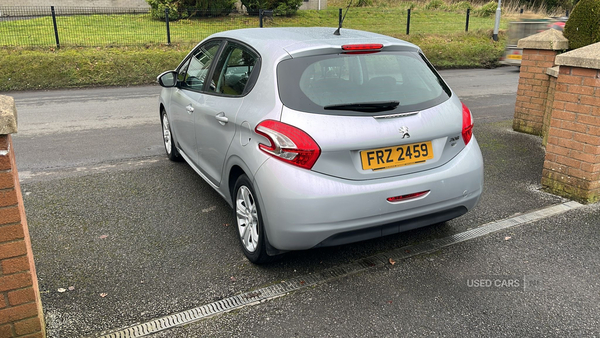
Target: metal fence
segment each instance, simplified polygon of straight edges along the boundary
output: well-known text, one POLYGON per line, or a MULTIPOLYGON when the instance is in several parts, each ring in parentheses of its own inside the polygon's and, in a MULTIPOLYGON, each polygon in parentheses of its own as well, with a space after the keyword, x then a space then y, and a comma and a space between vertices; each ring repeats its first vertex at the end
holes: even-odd
MULTIPOLYGON (((307 11, 294 17, 274 17, 268 12, 258 17, 240 13, 233 13, 223 16, 211 17, 209 13, 194 12, 196 17, 168 21, 153 19, 148 11, 140 8, 91 8, 69 7, 14 7, 0 6, 0 47, 45 47, 54 46, 89 47, 151 45, 175 43, 196 43, 213 33, 232 29, 256 27, 308 26, 337 27, 341 16, 341 10, 333 9, 318 11, 307 11)), ((438 34, 493 27, 493 18, 470 18, 468 10, 464 13, 447 13, 448 21, 433 17, 425 11, 368 9, 364 10, 356 9, 347 16, 343 24, 345 28, 361 29, 389 35, 421 33, 431 33, 438 34), (364 16, 369 16, 370 20, 364 20, 364 16)))
MULTIPOLYGON (((164 21, 153 19, 148 11, 137 8, 87 8, 65 7, 0 7, 0 46, 9 47, 83 46, 89 47, 106 46, 128 46, 150 44, 167 44, 167 28, 164 21)), ((170 22, 171 42, 196 42, 213 33, 224 30, 258 26, 258 19, 239 15, 230 15, 225 17, 213 18, 208 17, 195 19, 179 20, 170 22)))

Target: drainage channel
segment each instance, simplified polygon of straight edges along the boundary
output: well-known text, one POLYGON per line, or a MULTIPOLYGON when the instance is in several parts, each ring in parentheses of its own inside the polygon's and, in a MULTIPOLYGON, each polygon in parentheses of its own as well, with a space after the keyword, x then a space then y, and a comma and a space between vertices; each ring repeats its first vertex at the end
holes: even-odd
POLYGON ((100 333, 91 337, 108 338, 128 338, 141 337, 210 317, 280 297, 292 292, 317 284, 389 264, 390 259, 398 261, 419 255, 435 252, 443 248, 509 228, 529 223, 581 207, 579 203, 571 201, 524 214, 485 224, 477 228, 450 236, 400 248, 353 262, 349 264, 329 269, 306 276, 300 277, 259 289, 247 292, 188 310, 125 328, 100 333))

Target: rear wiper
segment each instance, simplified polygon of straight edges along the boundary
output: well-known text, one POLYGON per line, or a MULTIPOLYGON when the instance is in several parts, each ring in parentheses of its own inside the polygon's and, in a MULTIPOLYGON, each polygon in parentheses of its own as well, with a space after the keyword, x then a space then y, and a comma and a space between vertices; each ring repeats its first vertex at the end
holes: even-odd
POLYGON ((395 108, 399 105, 399 101, 384 101, 382 102, 369 102, 359 103, 341 104, 325 106, 324 109, 327 110, 348 110, 364 112, 379 112, 384 111, 391 110, 395 108))

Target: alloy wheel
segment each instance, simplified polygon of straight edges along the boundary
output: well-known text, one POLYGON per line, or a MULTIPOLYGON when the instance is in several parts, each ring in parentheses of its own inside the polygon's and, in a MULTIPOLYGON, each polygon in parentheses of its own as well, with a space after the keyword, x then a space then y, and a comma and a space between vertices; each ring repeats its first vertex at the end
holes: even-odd
POLYGON ((255 252, 258 246, 259 236, 258 228, 259 224, 257 207, 251 191, 247 186, 243 185, 238 190, 236 198, 236 215, 239 234, 242 244, 247 251, 251 252, 255 252))

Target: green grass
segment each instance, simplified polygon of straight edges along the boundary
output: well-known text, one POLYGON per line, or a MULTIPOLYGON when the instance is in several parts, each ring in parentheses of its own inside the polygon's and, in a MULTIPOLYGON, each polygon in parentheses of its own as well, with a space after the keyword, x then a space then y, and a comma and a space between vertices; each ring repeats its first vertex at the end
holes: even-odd
POLYGON ((62 49, 58 51, 42 50, 0 50, 0 91, 43 89, 93 86, 136 85, 152 83, 158 74, 163 71, 175 68, 187 53, 189 49, 187 45, 185 49, 175 47, 161 48, 86 48, 62 49))
MULTIPOLYGON (((129 14, 125 15, 78 15, 57 17, 57 22, 61 48, 56 48, 51 17, 9 21, 0 21, 0 53, 0 91, 64 88, 92 86, 135 85, 153 83, 160 72, 174 68, 194 45, 212 33, 235 28, 258 27, 258 18, 241 15, 231 15, 226 17, 183 20, 171 22, 170 27, 172 45, 166 46, 166 31, 164 22, 153 20, 146 14, 129 14)), ((499 43, 491 40, 494 18, 470 17, 469 33, 464 33, 465 21, 465 11, 426 10, 415 7, 411 14, 410 35, 405 35, 408 3, 404 6, 352 8, 344 23, 345 28, 361 29, 393 36, 419 45, 433 64, 439 68, 470 68, 495 66, 504 48, 504 35, 501 30, 499 43)), ((295 17, 276 17, 265 21, 265 27, 298 26, 320 26, 337 28, 338 10, 331 8, 323 11, 299 11, 295 17)), ((505 28, 508 22, 502 21, 501 28, 505 28)))
MULTIPOLYGON (((110 46, 154 45, 167 43, 166 23, 151 19, 149 14, 124 14, 122 15, 84 15, 62 16, 57 17, 57 30, 61 46, 86 46, 91 47, 110 46)), ((49 16, 31 19, 0 22, 0 31, 5 33, 0 35, 0 46, 35 47, 56 46, 52 20, 49 16)), ((223 30, 252 27, 258 27, 257 19, 240 16, 230 16, 232 17, 186 20, 175 21, 170 23, 171 43, 178 43, 194 41, 198 42, 209 35, 223 30)))
POLYGON ((409 36, 407 40, 421 47, 423 51, 432 64, 438 69, 457 68, 489 68, 497 66, 500 57, 504 51, 505 45, 505 35, 503 31, 499 36, 500 40, 496 42, 491 38, 492 30, 481 30, 476 32, 448 34, 444 35, 431 35, 421 34, 409 36))
MULTIPOLYGON (((77 15, 57 17, 57 30, 61 47, 72 47, 85 46, 89 47, 110 46, 158 45, 167 43, 166 23, 151 18, 149 14, 124 14, 122 15, 77 15)), ((225 17, 215 18, 198 18, 174 21, 170 22, 171 43, 186 43, 197 42, 214 33, 225 30, 254 27, 259 27, 258 18, 233 14, 225 17)), ((7 21, 0 21, 0 46, 11 47, 47 47, 56 46, 54 31, 51 16, 28 19, 7 21)), ((396 7, 387 9, 373 8, 354 8, 344 21, 344 27, 371 31, 389 35, 406 33, 407 9, 396 7)), ((433 11, 414 9, 411 13, 410 34, 454 34, 465 30, 466 11, 433 11)), ((297 15, 292 17, 277 17, 265 20, 265 27, 304 26, 314 26, 337 27, 338 17, 337 8, 320 11, 299 11, 297 15)), ((469 30, 490 29, 494 26, 494 17, 486 18, 471 16, 469 30)), ((501 29, 506 27, 506 21, 502 21, 501 29)))
MULTIPOLYGON (((193 44, 182 44, 169 46, 102 48, 24 49, 0 49, 0 91, 48 89, 96 86, 118 86, 137 85, 153 83, 157 75, 163 71, 175 68, 191 48, 193 44)), ((491 38, 491 30, 440 35, 418 34, 407 36, 401 34, 397 36, 419 45, 436 68, 478 68, 495 66, 504 48, 504 34, 500 34, 501 40, 495 43, 491 38)))
MULTIPOLYGON (((389 35, 405 34, 407 23, 407 10, 403 8, 391 8, 387 9, 375 8, 353 8, 347 16, 342 27, 369 31, 389 35)), ((448 34, 459 33, 465 31, 466 11, 457 12, 437 11, 432 11, 413 9, 411 13, 410 34, 448 34)), ((338 17, 338 11, 330 9, 326 11, 299 11, 295 17, 289 18, 276 18, 271 21, 266 21, 266 26, 316 26, 337 27, 338 17)), ((471 16, 469 22, 469 30, 492 29, 494 25, 494 17, 483 18, 471 16)), ((507 21, 501 21, 501 28, 505 29, 508 25, 507 21)))

